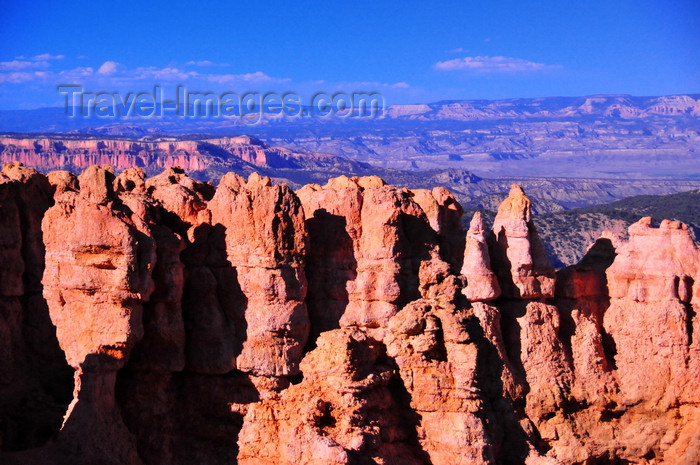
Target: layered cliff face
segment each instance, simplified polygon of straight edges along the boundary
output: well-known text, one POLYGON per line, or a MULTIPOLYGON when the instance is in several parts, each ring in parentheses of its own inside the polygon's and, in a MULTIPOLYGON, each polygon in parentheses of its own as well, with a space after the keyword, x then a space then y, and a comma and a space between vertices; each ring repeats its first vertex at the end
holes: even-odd
POLYGON ((172 166, 183 166, 190 170, 200 170, 206 168, 207 160, 198 153, 199 144, 194 141, 142 141, 88 138, 84 139, 23 138, 3 137, 0 141, 0 156, 2 162, 18 161, 42 169, 64 166, 73 166, 79 168, 86 168, 95 164, 109 164, 120 170, 136 166, 144 167, 149 166, 167 167, 172 166))
POLYGON ((198 140, 180 140, 171 137, 134 139, 114 137, 103 138, 67 136, 63 137, 0 137, 0 162, 5 163, 17 161, 45 170, 66 167, 81 169, 97 164, 108 164, 119 170, 137 167, 152 170, 177 166, 192 171, 201 171, 217 165, 228 163, 229 168, 243 162, 242 171, 250 171, 255 167, 288 169, 332 167, 336 169, 341 166, 345 169, 353 163, 327 154, 311 154, 278 147, 270 147, 249 136, 210 138, 198 140))
POLYGON ((0 178, 1 273, 0 406, 2 462, 10 464, 431 464, 488 464, 697 463, 700 459, 700 353, 697 343, 700 253, 682 224, 665 222, 653 229, 648 218, 631 227, 628 243, 608 235, 598 240, 579 264, 555 274, 545 257, 531 218, 531 204, 520 187, 514 185, 489 233, 477 213, 467 232, 460 229, 461 207, 446 190, 414 191, 387 186, 380 178, 338 178, 294 192, 263 177, 227 174, 215 189, 174 167, 149 180, 138 167, 115 176, 110 167, 92 166, 77 177, 67 172, 51 172, 47 178, 20 165, 6 165, 0 178), (75 372, 71 405, 68 382, 47 384, 51 374, 75 372), (27 401, 38 402, 36 419, 28 414, 27 401))

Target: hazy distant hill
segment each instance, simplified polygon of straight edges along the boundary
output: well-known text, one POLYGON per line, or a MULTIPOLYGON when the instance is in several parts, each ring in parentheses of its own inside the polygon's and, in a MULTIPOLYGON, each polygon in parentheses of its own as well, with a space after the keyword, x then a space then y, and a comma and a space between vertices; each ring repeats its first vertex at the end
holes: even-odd
POLYGON ((587 247, 605 230, 612 230, 622 237, 627 237, 627 226, 646 216, 650 216, 657 222, 663 219, 679 220, 687 224, 696 239, 700 239, 700 189, 687 192, 665 195, 645 195, 631 197, 605 205, 593 206, 535 216, 535 222, 548 254, 556 266, 573 264, 580 260, 587 247))
POLYGON ((255 171, 296 187, 310 183, 324 183, 331 177, 342 175, 377 175, 394 185, 415 188, 430 188, 441 186, 449 188, 466 208, 495 209, 507 194, 512 183, 520 183, 532 199, 537 214, 584 206, 610 202, 634 195, 672 193, 700 187, 700 180, 684 179, 596 179, 541 177, 482 177, 464 169, 448 168, 421 171, 389 169, 331 154, 271 146, 252 136, 217 137, 207 136, 154 136, 138 137, 67 134, 0 134, 0 162, 9 163, 18 161, 46 172, 57 168, 79 171, 93 164, 110 164, 118 171, 134 166, 140 166, 150 175, 157 174, 168 166, 179 166, 197 179, 215 182, 226 172, 233 171, 245 176, 255 171))
POLYGON ((381 166, 405 169, 464 168, 484 177, 505 176, 544 176, 600 178, 678 176, 683 177, 700 177, 699 151, 700 147, 700 96, 640 97, 613 95, 609 96, 446 102, 424 105, 393 106, 388 109, 389 118, 374 125, 349 124, 344 127, 324 125, 287 135, 278 135, 271 127, 261 137, 277 145, 333 153, 381 166))
POLYGON ((524 99, 452 101, 415 105, 396 105, 388 107, 383 118, 264 118, 258 125, 245 125, 235 118, 180 118, 171 114, 160 118, 133 118, 125 120, 67 118, 62 108, 0 112, 0 131, 29 132, 74 132, 107 136, 142 136, 150 134, 168 134, 253 135, 272 145, 318 153, 326 153, 387 168, 408 170, 427 169, 465 169, 482 177, 514 176, 604 178, 635 177, 639 178, 664 177, 700 178, 700 95, 685 95, 654 97, 637 97, 625 95, 598 95, 581 97, 559 97, 524 99))
POLYGON ((629 119, 635 119, 659 116, 700 116, 700 95, 683 95, 652 97, 639 97, 628 95, 593 95, 581 97, 518 98, 514 99, 451 101, 422 105, 396 105, 389 107, 388 114, 391 118, 402 119, 435 120, 450 120, 465 121, 470 120, 547 119, 576 118, 595 116, 615 117, 629 119))

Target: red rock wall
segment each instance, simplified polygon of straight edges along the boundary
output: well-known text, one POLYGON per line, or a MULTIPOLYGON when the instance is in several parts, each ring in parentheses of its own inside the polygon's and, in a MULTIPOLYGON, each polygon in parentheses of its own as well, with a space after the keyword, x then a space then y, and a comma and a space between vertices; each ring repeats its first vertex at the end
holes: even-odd
POLYGON ((531 219, 530 202, 517 185, 500 209, 491 233, 477 214, 466 233, 458 226, 462 210, 449 192, 397 189, 376 178, 338 178, 294 192, 254 173, 248 180, 228 173, 216 188, 192 180, 176 167, 148 180, 140 168, 127 169, 116 178, 109 167, 91 166, 78 177, 55 171, 46 178, 27 168, 7 165, 0 180, 1 275, 0 374, 3 464, 66 464, 488 464, 697 463, 700 459, 700 356, 697 343, 700 253, 682 224, 667 222, 654 229, 647 218, 632 226, 628 243, 601 237, 580 263, 555 274, 545 257, 531 219), (75 370, 72 403, 52 404, 66 417, 62 425, 43 419, 50 433, 22 441, 6 426, 25 398, 51 394, 32 372, 70 371, 75 370), (60 344, 51 357, 31 358, 26 348, 40 343, 60 344), (43 318, 45 328, 39 333, 25 322, 43 318))

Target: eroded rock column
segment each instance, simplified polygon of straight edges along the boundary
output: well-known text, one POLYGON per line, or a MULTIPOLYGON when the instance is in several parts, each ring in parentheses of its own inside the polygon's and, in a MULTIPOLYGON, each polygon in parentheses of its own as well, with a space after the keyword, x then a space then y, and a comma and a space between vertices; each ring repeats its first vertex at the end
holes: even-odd
POLYGON ((124 424, 115 402, 115 384, 117 371, 124 366, 134 345, 143 337, 143 301, 148 300, 155 287, 151 277, 156 257, 156 248, 149 225, 115 197, 112 185, 114 176, 109 169, 93 165, 78 178, 79 191, 72 190, 73 181, 57 187, 56 205, 47 212, 42 224, 46 249, 46 267, 43 280, 45 297, 48 303, 51 317, 57 329, 57 336, 69 364, 76 369, 74 398, 67 412, 61 434, 61 446, 80 463, 140 464, 133 439, 124 424))

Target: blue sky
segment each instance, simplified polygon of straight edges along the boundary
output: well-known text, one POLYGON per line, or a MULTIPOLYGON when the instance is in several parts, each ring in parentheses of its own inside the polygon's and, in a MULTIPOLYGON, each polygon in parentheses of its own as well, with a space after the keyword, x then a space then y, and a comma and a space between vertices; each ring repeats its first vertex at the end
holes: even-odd
POLYGON ((584 2, 503 0, 415 2, 411 1, 331 2, 327 1, 187 2, 179 0, 142 2, 110 1, 62 1, 0 0, 0 110, 62 105, 64 97, 55 90, 58 84, 81 84, 86 91, 133 92, 148 91, 157 83, 167 89, 183 84, 190 90, 220 92, 296 92, 303 96, 319 91, 380 91, 390 103, 416 103, 452 99, 482 99, 622 93, 637 95, 700 93, 700 4, 697 0, 617 1, 592 0, 584 2))

